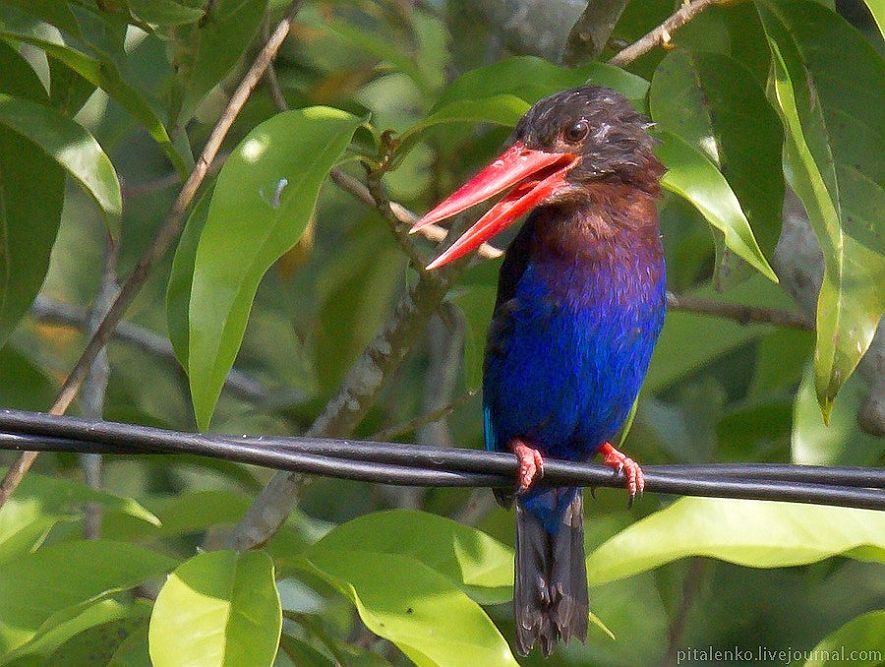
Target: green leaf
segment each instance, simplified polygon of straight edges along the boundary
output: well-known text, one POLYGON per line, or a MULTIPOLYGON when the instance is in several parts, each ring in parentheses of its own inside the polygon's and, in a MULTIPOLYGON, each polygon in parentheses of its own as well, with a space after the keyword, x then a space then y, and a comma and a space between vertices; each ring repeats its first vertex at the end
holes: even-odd
POLYGON ((132 499, 115 496, 109 493, 92 489, 80 482, 30 473, 22 482, 14 495, 0 509, 0 562, 31 551, 40 545, 48 532, 56 523, 74 518, 84 503, 94 503, 109 511, 124 514, 141 523, 156 526, 160 520, 132 499))
POLYGON ((778 282, 777 277, 759 247, 738 200, 728 182, 712 161, 701 151, 675 135, 665 132, 660 132, 661 143, 657 149, 657 155, 668 170, 661 180, 661 186, 689 201, 705 218, 714 227, 724 234, 726 245, 773 282, 778 282))
POLYGON ((122 198, 116 172, 110 160, 93 136, 83 127, 50 107, 24 99, 0 93, 0 124, 28 139, 67 172, 97 204, 102 211, 111 237, 118 238, 120 229, 120 218, 122 214, 122 198))
POLYGON ((182 26, 176 30, 172 44, 172 59, 176 69, 177 93, 180 97, 180 109, 171 116, 182 125, 191 118, 198 105, 211 90, 227 75, 240 59, 256 35, 267 6, 266 0, 217 0, 208 12, 204 20, 182 26))
POLYGON ((482 384, 483 362, 487 333, 493 314, 496 295, 496 288, 486 285, 475 285, 455 295, 450 300, 459 307, 464 315, 466 326, 464 352, 464 367, 465 385, 468 390, 477 390, 481 388, 482 384))
POLYGON ((36 411, 43 410, 54 401, 57 391, 57 386, 47 373, 30 359, 9 344, 0 348, 0 405, 7 408, 36 411))
MULTIPOLYGON (((643 392, 655 393, 691 373, 700 370, 722 356, 771 333, 773 329, 771 325, 757 324, 743 325, 735 321, 706 315, 668 310, 663 331, 654 352, 649 372, 643 386, 643 392)), ((690 292, 691 296, 743 304, 779 308, 795 308, 790 298, 780 289, 769 281, 755 275, 747 281, 735 287, 725 294, 720 294, 710 285, 690 292)))
POLYGON ((282 613, 275 583, 273 562, 267 554, 257 551, 240 554, 230 551, 219 551, 199 554, 178 567, 170 576, 157 597, 149 629, 150 656, 156 667, 175 666, 186 664, 195 666, 248 665, 273 665, 282 626, 282 613))
POLYGON ((841 384, 849 377, 872 340, 885 307, 885 244, 881 232, 881 213, 885 208, 885 193, 880 185, 885 179, 881 148, 885 140, 885 109, 878 94, 885 86, 885 65, 868 42, 838 15, 815 3, 786 1, 775 3, 759 0, 757 7, 769 40, 774 70, 769 89, 786 129, 785 153, 788 165, 788 181, 803 203, 824 255, 825 271, 817 308, 817 341, 815 353, 816 391, 826 421, 841 384))
POLYGON ((885 3, 881 2, 881 0, 864 0, 866 5, 870 12, 878 28, 881 35, 885 35, 885 3))
MULTIPOLYGON (((28 309, 39 291, 48 270, 50 255, 59 228, 64 194, 64 172, 36 146, 19 134, 0 125, 0 347, 28 309)), ((42 103, 47 101, 45 90, 33 70, 23 58, 7 44, 0 42, 0 91, 42 103)))
MULTIPOLYGON (((400 137, 402 144, 407 146, 416 139, 419 134, 429 127, 444 123, 466 122, 471 123, 487 122, 507 126, 515 126, 519 120, 529 108, 529 104, 520 98, 510 94, 503 94, 484 98, 454 100, 443 105, 404 132, 400 137)), ((405 150, 402 146, 399 151, 405 150)))
POLYGON ((174 567, 175 561, 163 555, 134 545, 103 540, 60 543, 5 562, 0 575, 0 655, 15 648, 34 637, 41 625, 57 613, 114 592, 131 588, 174 567))
POLYGON ((482 604, 494 604, 509 601, 512 596, 513 568, 513 554, 511 550, 481 531, 433 514, 408 510, 389 510, 365 515, 341 525, 331 531, 310 549, 308 558, 315 562, 323 560, 315 552, 361 551, 400 555, 415 559, 449 580, 482 604))
POLYGON ((69 68, 94 85, 103 89, 125 109, 143 124, 151 136, 165 152, 179 173, 186 174, 188 170, 185 163, 174 147, 166 130, 159 118, 141 94, 124 80, 115 64, 107 60, 99 60, 66 45, 60 37, 48 35, 41 28, 39 23, 12 7, 0 3, 0 37, 34 45, 69 68))
POLYGON ((706 556, 745 566, 761 568, 787 567, 817 562, 829 557, 839 555, 874 561, 885 561, 885 514, 870 510, 759 501, 686 497, 630 526, 607 541, 588 558, 587 568, 590 584, 598 584, 635 575, 678 559, 694 556, 706 556))
POLYGON ((134 520, 131 516, 110 514, 103 517, 102 535, 110 539, 123 540, 169 537, 201 532, 217 526, 235 524, 242 518, 251 503, 250 497, 242 493, 223 490, 206 490, 187 493, 168 498, 156 499, 152 502, 145 501, 154 511, 158 520, 155 524, 134 520))
POLYGON ((476 100, 503 95, 513 95, 531 104, 551 94, 588 83, 610 87, 624 94, 640 110, 644 108, 649 84, 646 80, 613 66, 597 63, 571 68, 557 66, 535 56, 514 56, 487 66, 476 68, 460 76, 443 92, 433 109, 433 113, 456 101, 476 100))
POLYGON ((186 371, 188 367, 189 329, 189 310, 195 263, 198 244, 207 220, 213 190, 210 186, 201 196, 191 212, 179 240, 173 261, 166 293, 166 314, 168 334, 177 360, 186 371))
POLYGON ((323 294, 317 325, 314 364, 321 391, 330 394, 339 384, 347 370, 369 343, 387 318, 390 307, 401 286, 407 263, 400 248, 393 242, 387 223, 373 213, 352 229, 347 238, 340 241, 338 256, 327 261, 317 280, 318 288, 323 294))
POLYGON ((374 57, 387 62, 391 64, 414 81, 422 93, 428 94, 432 87, 425 74, 412 54, 407 53, 399 48, 393 40, 384 37, 370 32, 341 20, 323 20, 323 27, 355 47, 374 57))
POLYGON ((198 244, 189 313, 189 340, 188 371, 196 418, 201 428, 207 427, 225 379, 233 363, 242 340, 254 296, 262 276, 277 259, 297 242, 307 225, 326 175, 347 147, 361 121, 347 112, 325 107, 312 107, 278 114, 253 129, 228 158, 218 177, 207 220, 198 244))
POLYGON ((103 664, 110 659, 121 640, 129 631, 147 619, 150 613, 150 605, 144 600, 131 605, 124 605, 113 600, 100 601, 57 614, 43 625, 34 637, 27 643, 0 657, 0 666, 21 660, 29 664, 39 659, 54 666, 68 665, 103 664))
POLYGON ((504 638, 482 609, 448 579, 415 558, 398 554, 356 550, 323 550, 313 550, 307 563, 313 572, 334 586, 353 602, 366 626, 374 633, 391 641, 409 658, 420 667, 435 665, 457 667, 461 665, 517 665, 504 638))
POLYGON ((850 377, 843 387, 831 413, 829 424, 824 424, 816 399, 813 368, 809 366, 795 395, 792 417, 791 458, 793 463, 812 465, 875 466, 885 455, 885 439, 868 434, 860 429, 857 418, 859 408, 869 395, 870 389, 860 377, 850 377))
POLYGON ((131 12, 146 23, 163 26, 181 25, 198 21, 203 17, 204 11, 198 6, 184 4, 170 0, 127 0, 131 12))
POLYGON ((843 665, 848 661, 855 667, 874 667, 882 664, 882 656, 885 652, 885 610, 876 610, 861 615, 849 621, 822 640, 810 652, 811 657, 805 661, 804 667, 823 667, 843 665))
POLYGON ((784 190, 781 150, 783 135, 778 117, 766 99, 765 92, 754 79, 752 72, 728 56, 714 53, 693 52, 680 49, 672 52, 659 64, 652 81, 649 100, 652 117, 661 129, 677 136, 701 151, 717 166, 733 190, 765 255, 771 258, 779 236, 784 190))

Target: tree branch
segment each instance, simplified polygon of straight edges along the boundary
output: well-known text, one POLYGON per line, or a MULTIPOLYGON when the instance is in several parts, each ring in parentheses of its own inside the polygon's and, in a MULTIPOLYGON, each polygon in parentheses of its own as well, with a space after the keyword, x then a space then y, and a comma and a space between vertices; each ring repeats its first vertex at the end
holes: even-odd
MULTIPOLYGON (((179 367, 172 345, 167 338, 123 319, 114 330, 113 338, 147 354, 162 359, 175 368, 179 367)), ((30 310, 31 317, 36 321, 47 324, 65 326, 82 329, 86 326, 88 315, 86 308, 54 301, 39 296, 30 310)), ((233 368, 225 381, 225 387, 240 399, 251 403, 262 404, 271 399, 271 395, 260 382, 244 372, 233 368)))
MULTIPOLYGON (((83 385, 81 406, 84 417, 95 419, 103 419, 105 398, 110 371, 106 347, 103 348, 93 361, 83 385)), ((116 271, 119 247, 109 239, 106 243, 103 276, 86 324, 86 331, 92 336, 118 293, 117 275, 116 271)), ((102 454, 84 453, 79 456, 86 484, 95 489, 101 489, 102 454)), ((100 535, 102 510, 98 503, 91 503, 86 506, 84 521, 84 538, 89 539, 98 539, 100 535)))
POLYGON ((639 39, 622 50, 609 60, 609 64, 620 67, 624 67, 659 45, 668 43, 673 32, 687 23, 704 10, 723 0, 695 0, 691 2, 686 2, 673 14, 661 24, 639 39))
POLYGON ((810 330, 814 330, 814 324, 801 312, 716 301, 688 295, 677 295, 668 291, 667 296, 668 307, 673 310, 713 316, 728 319, 734 320, 741 324, 760 323, 768 323, 786 327, 810 330))
MULTIPOLYGON (((305 0, 294 0, 234 92, 212 131, 194 168, 169 211, 166 220, 152 243, 142 256, 64 383, 49 413, 56 415, 64 414, 76 396, 93 361, 112 336, 113 330, 148 278, 155 265, 166 253, 179 234, 184 224, 185 214, 200 188, 223 141, 235 120, 289 33, 292 21, 305 0)), ((38 456, 37 452, 25 452, 10 467, 0 486, 0 508, 11 495, 38 456)))
POLYGON ((575 23, 569 34, 563 56, 563 62, 569 65, 576 65, 596 58, 605 48, 610 36, 622 14, 629 0, 588 0, 587 5, 582 14, 575 23))

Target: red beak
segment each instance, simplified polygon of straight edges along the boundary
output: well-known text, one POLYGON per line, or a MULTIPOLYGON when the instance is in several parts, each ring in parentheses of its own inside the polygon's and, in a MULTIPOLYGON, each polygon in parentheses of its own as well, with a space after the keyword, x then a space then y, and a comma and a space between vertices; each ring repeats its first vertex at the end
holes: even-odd
POLYGON ((521 141, 515 143, 454 193, 416 222, 411 231, 414 232, 427 225, 441 221, 484 201, 507 189, 512 188, 508 193, 441 255, 428 265, 427 269, 437 268, 461 257, 491 238, 566 185, 565 176, 580 160, 579 155, 567 153, 551 153, 526 148, 521 141))

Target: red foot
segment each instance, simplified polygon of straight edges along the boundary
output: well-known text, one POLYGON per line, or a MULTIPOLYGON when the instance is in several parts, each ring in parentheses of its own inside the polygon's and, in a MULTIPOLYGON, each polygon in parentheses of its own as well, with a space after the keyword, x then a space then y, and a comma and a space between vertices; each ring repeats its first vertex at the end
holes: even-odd
POLYGON ((510 448, 517 457, 519 461, 518 482, 518 492, 525 492, 535 481, 543 476, 543 459, 540 452, 518 439, 514 439, 510 444, 510 448))
POLYGON ((626 476, 626 486, 630 497, 629 501, 631 505, 637 493, 642 494, 644 489, 644 476, 638 463, 637 463, 615 448, 609 443, 605 443, 599 450, 603 457, 603 463, 608 466, 619 472, 623 470, 626 476))

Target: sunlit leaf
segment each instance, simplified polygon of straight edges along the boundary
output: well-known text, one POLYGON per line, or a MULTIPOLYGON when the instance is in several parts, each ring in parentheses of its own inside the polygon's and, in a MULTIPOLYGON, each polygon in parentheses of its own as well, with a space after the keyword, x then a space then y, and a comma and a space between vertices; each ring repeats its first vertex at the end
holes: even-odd
POLYGON ((308 563, 310 570, 337 588, 353 602, 366 626, 374 633, 391 641, 418 666, 436 665, 450 667, 484 665, 517 665, 506 641, 482 609, 447 578, 432 569, 416 558, 398 554, 356 550, 315 550, 310 552, 308 563))
POLYGON ((683 197, 702 213, 709 223, 724 234, 726 245, 772 281, 777 283, 777 277, 757 244, 748 221, 741 208, 740 203, 725 178, 710 159, 702 152, 675 135, 665 132, 660 132, 661 143, 655 152, 668 170, 661 180, 662 186, 683 197))
POLYGON ((450 580, 479 602, 485 604, 501 603, 510 599, 513 579, 513 552, 482 532, 434 514, 405 510, 391 510, 372 513, 348 522, 334 529, 310 549, 309 559, 315 551, 343 551, 354 550, 403 555, 415 559, 450 580))
POLYGON ((679 49, 672 52, 659 64, 652 82, 649 99, 652 116, 660 128, 681 138, 704 153, 720 170, 733 190, 765 256, 771 258, 779 235, 784 192, 781 158, 782 133, 779 119, 767 100, 764 91, 745 67, 727 56, 715 53, 693 52, 679 49))
POLYGON ((34 45, 90 82, 104 90, 144 125, 152 137, 160 146, 180 173, 187 173, 186 165, 174 147, 163 124, 143 96, 123 79, 114 63, 97 59, 67 45, 58 37, 47 35, 33 19, 14 8, 0 3, 0 37, 34 45))
POLYGON ((329 171, 344 151, 361 120, 342 111, 325 107, 313 107, 279 114, 254 128, 228 158, 218 177, 204 228, 197 249, 189 310, 189 339, 188 372, 197 421, 201 428, 207 427, 224 382, 239 349, 258 284, 269 267, 300 239, 313 211, 320 187, 329 171))
POLYGON ((885 193, 881 185, 885 177, 881 151, 885 138, 885 109, 879 92, 885 87, 885 64, 869 43, 838 15, 813 2, 759 0, 756 4, 769 39, 774 69, 770 89, 786 130, 785 153, 789 167, 788 180, 803 203, 823 252, 825 272, 818 302, 815 361, 817 397, 826 421, 840 386, 853 371, 872 340, 885 307, 885 242, 881 233, 881 214, 885 207, 885 193))
POLYGON ((0 665, 12 664, 16 665, 43 660, 52 665, 71 665, 94 664, 100 660, 104 662, 112 656, 118 644, 129 630, 136 627, 149 617, 151 607, 144 600, 128 606, 113 600, 100 601, 60 612, 47 621, 29 642, 0 657, 0 665))
POLYGON ((40 544, 48 532, 56 523, 76 517, 84 503, 93 503, 107 510, 123 514, 142 525, 157 526, 160 520, 133 499, 121 497, 91 488, 77 481, 34 474, 29 474, 22 482, 14 494, 0 509, 0 562, 32 550, 40 544))
POLYGON ((804 662, 804 667, 825 667, 845 664, 847 658, 854 667, 872 667, 882 664, 882 657, 885 653, 885 610, 876 610, 857 616, 823 639, 809 653, 810 657, 804 662))
POLYGON ((22 645, 35 635, 42 624, 55 614, 113 592, 129 589, 174 567, 175 561, 167 556, 130 544, 101 540, 60 543, 4 562, 0 579, 0 654, 22 645))
POLYGON ((824 423, 816 400, 813 369, 809 365, 795 394, 792 413, 791 458, 793 463, 811 465, 848 465, 853 466, 876 465, 885 455, 885 439, 865 433, 859 428, 857 414, 862 403, 869 396, 869 388, 860 377, 852 377, 844 384, 834 405, 828 425, 824 423))
POLYGON ((67 172, 93 199, 102 211, 111 235, 117 238, 122 212, 122 198, 116 172, 110 160, 91 134, 77 123, 51 108, 22 98, 0 93, 0 124, 28 139, 67 172))
POLYGON ((634 575, 689 556, 706 556, 745 566, 762 568, 785 567, 817 562, 832 556, 842 555, 864 560, 885 561, 885 514, 869 510, 761 501, 686 497, 626 528, 595 550, 588 559, 587 568, 591 584, 598 584, 634 575))
POLYGON ((178 567, 170 576, 157 597, 149 629, 150 656, 155 667, 176 667, 184 664, 200 667, 251 665, 257 667, 274 664, 283 618, 275 584, 273 563, 266 553, 255 551, 240 554, 230 551, 217 551, 199 554, 178 567))

